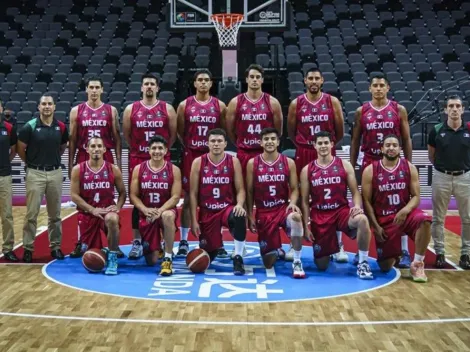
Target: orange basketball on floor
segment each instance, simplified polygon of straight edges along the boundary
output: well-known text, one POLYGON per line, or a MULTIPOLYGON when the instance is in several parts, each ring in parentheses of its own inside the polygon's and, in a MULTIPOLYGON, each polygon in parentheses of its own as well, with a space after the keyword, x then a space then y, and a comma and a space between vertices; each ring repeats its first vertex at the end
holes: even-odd
POLYGON ((202 273, 209 267, 210 263, 210 259, 209 255, 205 250, 198 248, 191 250, 187 255, 186 259, 186 263, 189 269, 194 273, 202 273))
POLYGON ((86 270, 87 269, 89 272, 94 273, 101 272, 104 268, 106 264, 106 255, 101 250, 96 248, 92 248, 84 253, 82 257, 82 263, 86 270))

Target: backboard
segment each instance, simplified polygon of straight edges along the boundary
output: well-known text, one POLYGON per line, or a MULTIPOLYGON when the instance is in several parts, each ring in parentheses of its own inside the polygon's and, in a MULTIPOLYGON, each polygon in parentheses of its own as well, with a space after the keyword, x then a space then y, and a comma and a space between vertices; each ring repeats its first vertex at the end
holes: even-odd
POLYGON ((210 19, 210 15, 220 13, 239 13, 244 15, 244 20, 240 28, 243 29, 263 28, 263 30, 273 30, 286 28, 287 23, 288 5, 288 0, 168 0, 168 21, 171 30, 194 30, 215 29, 210 19))

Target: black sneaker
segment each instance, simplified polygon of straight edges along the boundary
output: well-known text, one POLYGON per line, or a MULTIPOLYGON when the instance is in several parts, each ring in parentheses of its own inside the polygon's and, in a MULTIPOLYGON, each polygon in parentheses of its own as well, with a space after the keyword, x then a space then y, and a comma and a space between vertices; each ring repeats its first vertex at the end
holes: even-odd
POLYGON ((62 249, 56 249, 51 251, 51 256, 55 259, 59 260, 63 260, 64 258, 64 256, 61 250, 62 249))
POLYGON ((23 258, 23 262, 28 263, 32 263, 33 252, 29 250, 25 249, 24 251, 23 258))
POLYGON ((435 263, 435 267, 440 269, 444 268, 446 262, 444 254, 437 254, 436 257, 435 263))
POLYGON ((178 251, 176 255, 178 257, 186 257, 189 251, 189 246, 187 241, 185 240, 181 240, 179 244, 178 251))
POLYGON ((245 273, 243 258, 239 255, 236 255, 233 260, 233 271, 234 275, 239 276, 244 275, 245 273))
POLYGON ((467 253, 467 255, 462 255, 460 258, 459 265, 462 269, 466 270, 470 270, 470 257, 467 253))
POLYGON ((229 256, 227 252, 224 247, 220 247, 222 248, 219 248, 217 254, 217 258, 228 258, 229 256))
POLYGON ((126 257, 124 253, 123 253, 119 247, 118 246, 117 254, 117 258, 121 259, 126 257))
POLYGON ((18 262, 19 260, 19 259, 15 254, 13 251, 9 251, 4 253, 4 259, 10 262, 18 262))
POLYGON ((74 250, 71 252, 69 256, 72 258, 78 258, 82 257, 85 251, 81 249, 83 247, 81 242, 77 242, 74 250))

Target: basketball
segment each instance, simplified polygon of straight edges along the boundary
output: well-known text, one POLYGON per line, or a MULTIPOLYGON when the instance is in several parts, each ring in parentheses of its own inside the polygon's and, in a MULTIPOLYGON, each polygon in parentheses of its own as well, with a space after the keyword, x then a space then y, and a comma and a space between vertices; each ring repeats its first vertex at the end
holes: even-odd
POLYGON ((96 248, 92 248, 84 253, 82 259, 82 263, 85 269, 89 271, 91 273, 96 273, 101 272, 104 268, 106 264, 106 255, 101 250, 96 248))
POLYGON ((189 252, 186 258, 186 263, 189 269, 194 273, 202 273, 209 267, 210 263, 210 258, 208 254, 205 250, 198 248, 196 248, 189 252))

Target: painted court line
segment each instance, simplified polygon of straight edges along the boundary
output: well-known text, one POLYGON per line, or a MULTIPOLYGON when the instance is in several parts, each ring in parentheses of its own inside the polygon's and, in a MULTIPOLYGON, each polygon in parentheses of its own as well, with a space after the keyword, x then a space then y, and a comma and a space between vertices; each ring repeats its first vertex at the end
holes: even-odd
POLYGON ((256 321, 252 322, 244 321, 196 321, 147 319, 104 318, 77 316, 62 316, 54 315, 34 314, 20 313, 0 312, 0 316, 47 319, 66 320, 103 322, 128 323, 151 324, 173 324, 196 325, 216 325, 220 326, 225 325, 234 326, 232 325, 241 326, 343 326, 386 325, 391 324, 395 325, 441 323, 465 323, 470 322, 470 317, 455 318, 410 320, 395 320, 373 321, 343 321, 321 322, 268 322, 256 321))

